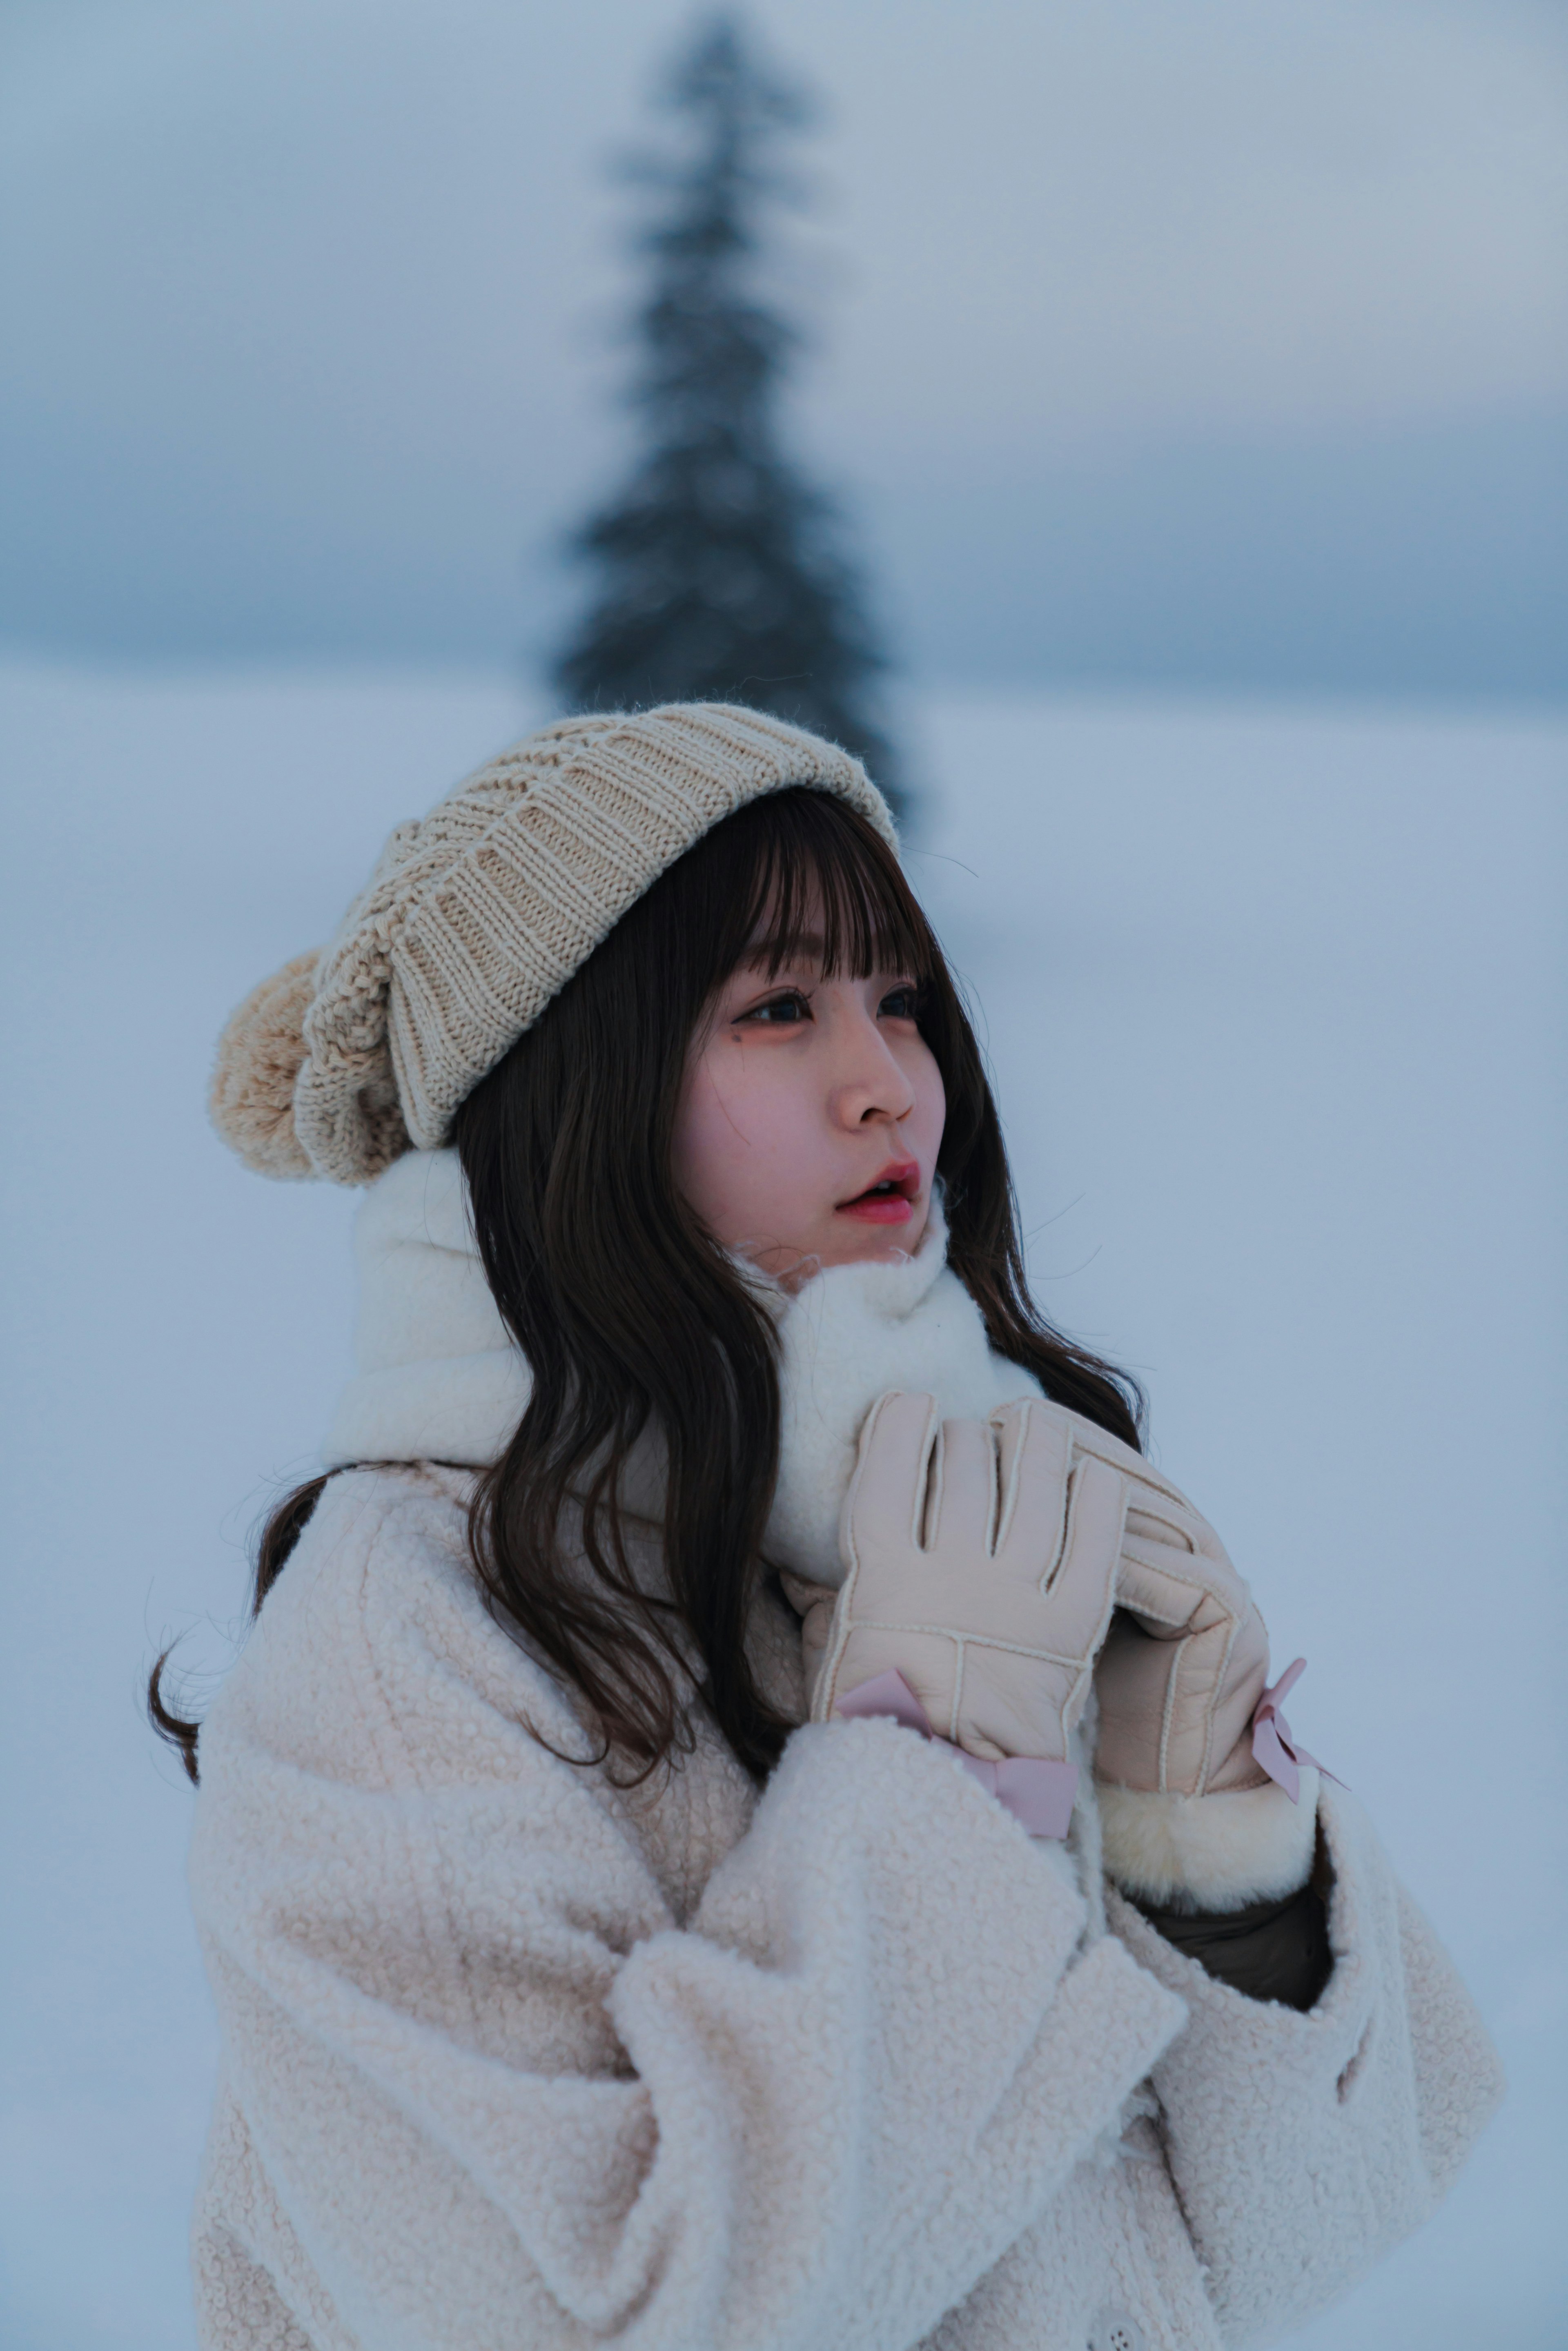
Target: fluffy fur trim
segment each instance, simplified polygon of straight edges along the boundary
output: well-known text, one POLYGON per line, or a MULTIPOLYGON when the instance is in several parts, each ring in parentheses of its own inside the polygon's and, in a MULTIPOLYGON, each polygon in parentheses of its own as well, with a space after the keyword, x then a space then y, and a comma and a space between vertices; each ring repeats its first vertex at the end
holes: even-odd
POLYGON ((406 1153, 368 1189, 354 1228, 359 1294, 355 1332, 355 1374, 341 1397, 321 1455, 328 1468, 357 1462, 431 1458, 478 1468, 496 1459, 517 1425, 529 1395, 528 1369, 495 1306, 469 1225, 466 1191, 457 1154, 450 1151, 406 1153))
POLYGON ((220 1136, 252 1170, 277 1178, 303 1179, 317 1173, 297 1134, 294 1121, 294 1091, 307 1052, 302 1026, 314 993, 319 950, 298 956, 252 990, 232 1015, 220 1038, 209 1100, 210 1117, 220 1136))
MULTIPOLYGON (((483 1468, 497 1458, 528 1405, 529 1372, 494 1305, 473 1237, 459 1160, 453 1150, 405 1153, 369 1188, 354 1230, 359 1284, 354 1374, 341 1398, 322 1453, 325 1464, 429 1458, 483 1468)), ((843 1577, 838 1549, 839 1512, 854 1467, 860 1426, 873 1401, 892 1387, 933 1393, 946 1416, 982 1416, 997 1404, 1040 1391, 1030 1374, 991 1353, 978 1308, 946 1262, 946 1228, 936 1202, 917 1253, 896 1262, 825 1269, 791 1297, 774 1283, 761 1282, 780 1328, 781 1469, 767 1540, 768 1558, 810 1582, 837 1588, 843 1577)), ((656 1517, 659 1506, 657 1463, 637 1462, 627 1501, 656 1517)))
POLYGON ((1103 1782, 1097 1787, 1105 1871, 1124 1893, 1159 1906, 1219 1913, 1292 1893, 1307 1882, 1314 1862, 1319 1779, 1315 1768, 1303 1767, 1298 1804, 1272 1782, 1259 1789, 1199 1796, 1135 1791, 1103 1782))
POLYGON ((768 1536, 769 1558, 803 1580, 837 1590, 844 1578, 838 1541, 841 1507, 854 1469, 860 1429, 873 1401, 892 1389, 933 1395, 944 1417, 983 1417, 998 1404, 1042 1394, 1031 1374, 992 1352, 978 1307, 946 1262, 946 1227, 936 1199, 917 1252, 901 1261, 826 1268, 779 1305, 781 1432, 779 1476, 768 1536))

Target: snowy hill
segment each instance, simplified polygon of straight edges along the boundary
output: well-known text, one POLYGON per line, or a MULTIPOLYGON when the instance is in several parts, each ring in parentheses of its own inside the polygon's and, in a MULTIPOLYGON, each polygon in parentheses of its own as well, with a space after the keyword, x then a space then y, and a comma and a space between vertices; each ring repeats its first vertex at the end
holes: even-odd
MULTIPOLYGON (((1260 1591, 1279 1657, 1312 1660, 1291 1712, 1305 1738, 1371 1805, 1409 1881, 1458 1954, 1505 2049, 1515 2091, 1440 2222, 1296 2345, 1310 2351, 1546 2351, 1568 2337, 1559 2247, 1568 1988, 1562 1903, 1564 1321, 1563 1032, 1568 724, 940 698, 922 705, 923 762, 940 789, 912 870, 982 1008, 1046 1311, 1145 1380, 1156 1457, 1198 1499, 1260 1591)), ((6 1386, 5 2119, 0 2139, 4 2338, 13 2351, 178 2351, 192 2341, 183 2242, 214 2052, 181 1875, 190 1798, 140 1723, 137 1683, 160 1639, 190 1626, 189 1659, 221 1671, 242 1605, 247 1530, 277 1483, 306 1473, 348 1355, 350 1195, 249 1177, 210 1136, 202 1101, 216 1028, 255 980, 330 930, 387 830, 528 722, 514 696, 486 681, 147 681, 16 668, 0 675, 12 838, 6 869, 5 1245, 13 1337, 6 1386)))

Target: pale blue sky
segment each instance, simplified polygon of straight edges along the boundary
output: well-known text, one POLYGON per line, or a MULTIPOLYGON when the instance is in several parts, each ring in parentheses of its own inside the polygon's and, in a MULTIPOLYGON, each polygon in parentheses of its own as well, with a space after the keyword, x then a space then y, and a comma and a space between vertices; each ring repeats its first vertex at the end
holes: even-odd
MULTIPOLYGON (((861 523, 896 652, 923 678, 1568 699, 1568 18, 1526 0, 764 0, 751 18, 829 101, 813 154, 821 196, 789 265, 821 344, 800 385, 796 435, 861 523)), ((0 553, 0 639, 75 655, 133 659, 508 662, 549 641, 573 592, 553 562, 558 531, 605 482, 624 430, 612 407, 624 203, 605 162, 643 130, 647 87, 689 9, 655 0, 9 0, 0 113, 0 426, 11 518, 0 553)))

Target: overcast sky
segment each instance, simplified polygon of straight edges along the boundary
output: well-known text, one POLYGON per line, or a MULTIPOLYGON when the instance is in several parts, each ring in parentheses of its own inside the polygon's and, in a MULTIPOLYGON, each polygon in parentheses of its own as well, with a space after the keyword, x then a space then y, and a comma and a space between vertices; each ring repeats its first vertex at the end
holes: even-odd
MULTIPOLYGON (((814 215, 791 236, 790 282, 818 336, 792 417, 797 440, 855 517, 896 650, 915 676, 1568 696, 1568 16, 1527 0, 774 0, 748 13, 776 54, 822 94, 814 215)), ((572 591, 554 562, 559 532, 612 475, 625 428, 614 409, 628 197, 607 166, 647 129, 647 92, 691 9, 644 0, 7 0, 0 98, 0 299, 6 322, 0 419, 13 518, 0 553, 0 630, 15 644, 162 661, 287 657, 505 661, 548 643, 572 591)))

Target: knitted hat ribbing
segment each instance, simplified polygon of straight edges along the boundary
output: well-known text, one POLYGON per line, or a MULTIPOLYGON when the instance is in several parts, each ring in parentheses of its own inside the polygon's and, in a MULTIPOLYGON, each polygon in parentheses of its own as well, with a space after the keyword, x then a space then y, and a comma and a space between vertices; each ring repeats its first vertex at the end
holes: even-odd
POLYGON ((266 1175, 367 1184, 409 1147, 440 1146, 460 1102, 508 1050, 652 883, 716 823, 753 799, 793 785, 808 785, 844 799, 896 847, 891 813, 859 762, 839 747, 777 719, 737 705, 692 704, 560 721, 515 746, 463 782, 424 819, 398 825, 330 946, 294 959, 238 1007, 221 1037, 210 1104, 217 1130, 247 1165, 266 1175))

